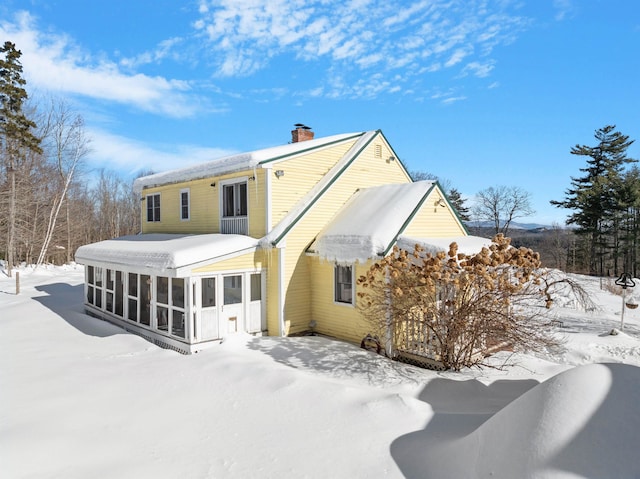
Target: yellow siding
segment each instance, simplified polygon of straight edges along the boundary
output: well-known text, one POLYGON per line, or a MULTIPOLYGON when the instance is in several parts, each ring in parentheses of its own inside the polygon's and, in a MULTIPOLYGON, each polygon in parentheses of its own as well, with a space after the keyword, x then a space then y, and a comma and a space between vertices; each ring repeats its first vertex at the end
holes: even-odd
POLYGON ((320 231, 334 216, 357 189, 392 183, 406 183, 411 181, 398 161, 389 161, 390 151, 379 135, 367 147, 295 226, 286 237, 286 266, 285 283, 287 294, 285 300, 285 317, 288 335, 307 330, 309 322, 313 314, 310 301, 312 294, 309 264, 305 252, 309 245, 320 231), (381 145, 382 155, 376 156, 376 143, 381 145))
MULTIPOLYGON (((317 323, 316 329, 319 333, 353 342, 358 343, 369 333, 374 333, 357 307, 334 302, 334 263, 322 260, 317 257, 311 257, 311 284, 313 289, 312 312, 312 317, 317 323)), ((357 263, 355 267, 354 281, 366 272, 370 266, 371 261, 364 265, 357 263)), ((354 284, 353 294, 356 301, 358 286, 354 284)))
POLYGON ((143 233, 182 233, 193 234, 220 233, 220 211, 221 191, 220 182, 231 179, 252 178, 247 182, 248 198, 249 236, 261 238, 266 232, 265 170, 257 169, 217 177, 195 180, 156 187, 143 190, 142 197, 160 192, 161 204, 161 222, 146 222, 146 201, 141 201, 141 217, 143 233), (190 220, 180 220, 180 191, 186 188, 190 190, 190 220))
POLYGON ((424 202, 421 208, 401 235, 412 237, 439 237, 460 236, 467 235, 452 209, 445 203, 444 207, 437 204, 444 197, 439 190, 434 189, 424 202))
POLYGON ((301 156, 274 163, 271 171, 272 179, 272 226, 278 224, 297 202, 309 192, 321 179, 343 156, 354 144, 355 140, 344 142, 331 147, 313 151, 301 156), (284 175, 278 178, 274 173, 278 170, 284 171, 284 175))
POLYGON ((195 274, 204 273, 215 273, 225 271, 232 271, 252 269, 262 269, 266 266, 264 263, 265 255, 263 250, 257 250, 257 251, 221 261, 209 265, 194 269, 192 272, 195 274))

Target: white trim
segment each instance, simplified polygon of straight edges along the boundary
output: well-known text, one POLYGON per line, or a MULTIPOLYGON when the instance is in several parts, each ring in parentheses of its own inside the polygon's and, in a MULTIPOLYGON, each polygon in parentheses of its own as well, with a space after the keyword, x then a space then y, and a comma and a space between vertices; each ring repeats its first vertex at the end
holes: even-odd
POLYGON ((179 193, 179 217, 181 221, 190 221, 191 217, 191 207, 190 188, 182 188, 179 193), (183 193, 187 193, 187 216, 185 219, 182 215, 182 197, 183 193))
MULTIPOLYGON (((162 205, 161 192, 154 193, 150 193, 145 196, 145 223, 157 223, 161 222, 162 216, 162 205), (159 215, 160 219, 156 221, 155 219, 149 221, 148 210, 149 202, 148 198, 158 196, 159 206, 159 215)), ((156 214, 153 214, 154 219, 156 214)))
POLYGON ((224 215, 224 186, 244 183, 246 186, 246 192, 247 212, 246 216, 247 226, 247 230, 246 235, 249 235, 250 213, 251 209, 249 203, 249 176, 245 175, 245 176, 236 177, 224 180, 218 182, 219 208, 219 214, 218 218, 219 222, 219 231, 222 232, 222 226, 224 215))

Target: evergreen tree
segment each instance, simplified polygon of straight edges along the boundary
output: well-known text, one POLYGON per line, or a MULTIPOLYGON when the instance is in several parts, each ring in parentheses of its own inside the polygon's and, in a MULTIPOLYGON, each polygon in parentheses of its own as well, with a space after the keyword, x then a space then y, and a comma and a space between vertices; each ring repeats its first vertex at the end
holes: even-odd
MULTIPOLYGON (((604 274, 607 259, 616 259, 618 254, 620 219, 624 210, 624 201, 621 185, 625 165, 635 161, 627 157, 626 151, 633 141, 615 130, 615 125, 609 125, 595 131, 594 136, 599 143, 594 147, 583 145, 575 145, 570 154, 587 157, 587 166, 579 170, 585 174, 577 178, 571 177, 571 187, 566 190, 564 201, 550 201, 555 206, 574 210, 567 221, 568 224, 575 224, 578 228, 576 232, 583 238, 586 249, 585 253, 590 273, 604 274)), ((614 271, 618 265, 614 260, 614 271)))
POLYGON ((456 188, 452 188, 448 193, 448 198, 451 203, 455 208, 461 220, 466 221, 464 222, 470 221, 470 209, 465 204, 465 199, 461 195, 461 194, 456 188))
POLYGON ((19 163, 24 156, 26 150, 40 152, 39 139, 32 133, 32 129, 36 127, 35 123, 27 118, 23 111, 23 105, 27 98, 26 90, 22 87, 27 83, 22 77, 22 66, 19 60, 21 53, 12 42, 6 41, 0 50, 0 153, 6 172, 9 185, 8 231, 7 248, 7 271, 11 276, 11 269, 14 263, 16 210, 16 171, 19 163))

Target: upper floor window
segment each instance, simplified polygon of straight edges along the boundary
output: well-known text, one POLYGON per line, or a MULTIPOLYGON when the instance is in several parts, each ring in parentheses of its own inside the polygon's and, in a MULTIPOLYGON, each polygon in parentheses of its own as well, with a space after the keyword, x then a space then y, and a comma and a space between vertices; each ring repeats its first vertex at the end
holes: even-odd
POLYGON ((240 182, 238 183, 228 184, 223 186, 223 217, 230 217, 247 216, 247 182, 240 182))
POLYGON ((353 266, 335 265, 334 277, 335 293, 334 298, 336 302, 349 304, 353 304, 353 266))
POLYGON ((181 220, 190 220, 190 191, 188 188, 180 190, 180 216, 181 220))
POLYGON ((160 222, 160 194, 158 193, 156 194, 148 195, 146 196, 147 214, 147 222, 160 222))

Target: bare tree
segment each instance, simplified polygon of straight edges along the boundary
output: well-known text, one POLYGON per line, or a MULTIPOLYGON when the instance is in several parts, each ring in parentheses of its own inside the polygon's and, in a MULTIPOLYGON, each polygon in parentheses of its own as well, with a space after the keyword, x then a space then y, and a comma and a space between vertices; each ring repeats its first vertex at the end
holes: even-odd
MULTIPOLYGON (((81 116, 71 111, 66 102, 53 100, 48 114, 45 129, 45 136, 48 140, 47 146, 50 151, 59 183, 59 186, 53 197, 46 230, 36 265, 40 265, 44 262, 53 237, 60 212, 65 200, 75 174, 82 160, 89 151, 89 141, 85 135, 84 122, 81 116)), ((71 242, 67 237, 67 248, 71 242)), ((69 218, 69 211, 67 206, 67 218, 69 218)))
POLYGON ((476 202, 472 209, 474 218, 479 221, 487 221, 493 223, 494 229, 496 234, 502 233, 506 236, 513 220, 534 214, 535 212, 530 203, 531 198, 531 194, 519 187, 496 186, 498 187, 490 187, 477 193, 476 198, 476 202))

